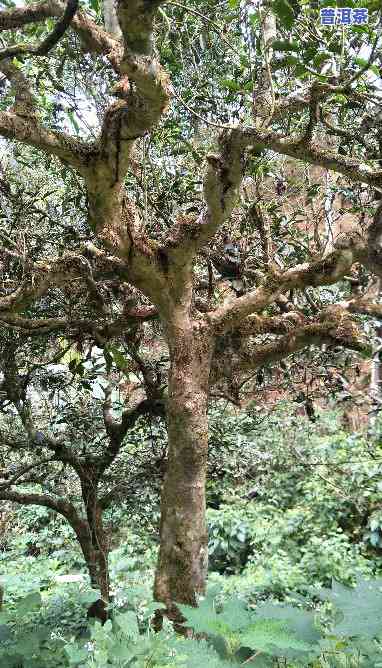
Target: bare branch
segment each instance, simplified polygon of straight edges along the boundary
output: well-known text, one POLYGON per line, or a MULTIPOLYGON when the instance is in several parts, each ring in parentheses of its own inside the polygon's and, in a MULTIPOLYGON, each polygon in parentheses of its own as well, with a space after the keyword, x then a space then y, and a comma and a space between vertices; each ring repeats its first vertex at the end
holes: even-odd
MULTIPOLYGON (((120 42, 114 38, 105 30, 94 22, 85 12, 77 11, 71 21, 71 27, 80 37, 84 50, 105 55, 115 71, 119 72, 119 66, 122 55, 122 50, 120 42)), ((43 2, 0 12, 0 32, 6 30, 14 30, 30 23, 37 23, 51 17, 61 17, 65 10, 65 4, 59 0, 48 0, 43 2)))
MULTIPOLYGON (((293 326, 289 321, 287 334, 279 337, 267 343, 260 344, 248 338, 251 334, 255 337, 261 332, 269 331, 280 332, 284 328, 272 318, 267 326, 267 317, 250 316, 243 325, 244 331, 244 338, 235 339, 235 354, 230 356, 223 345, 224 351, 217 355, 213 361, 211 379, 213 385, 223 378, 235 374, 256 369, 270 363, 278 361, 311 345, 319 345, 323 344, 341 346, 371 355, 371 347, 342 305, 336 304, 322 311, 315 318, 293 326)), ((302 322, 305 317, 301 316, 302 322)))
MULTIPOLYGON (((21 467, 14 476, 5 483, 0 483, 0 495, 3 490, 10 488, 13 485, 19 480, 20 485, 20 478, 22 478, 25 474, 34 469, 57 460, 56 458, 47 458, 49 459, 42 460, 34 463, 28 466, 21 467)), ((23 481, 21 481, 21 484, 23 484, 23 481)))
POLYGON ((35 116, 36 100, 32 93, 30 83, 20 68, 15 66, 10 60, 3 60, 0 64, 0 71, 7 77, 15 91, 15 104, 13 110, 17 115, 24 116, 35 116))
POLYGON ((204 194, 207 207, 196 219, 181 219, 169 233, 166 245, 163 249, 178 268, 184 268, 193 258, 197 252, 215 233, 220 225, 230 216, 236 201, 244 170, 244 151, 245 145, 240 128, 221 133, 219 141, 220 154, 211 154, 207 156, 207 168, 204 180, 204 194))

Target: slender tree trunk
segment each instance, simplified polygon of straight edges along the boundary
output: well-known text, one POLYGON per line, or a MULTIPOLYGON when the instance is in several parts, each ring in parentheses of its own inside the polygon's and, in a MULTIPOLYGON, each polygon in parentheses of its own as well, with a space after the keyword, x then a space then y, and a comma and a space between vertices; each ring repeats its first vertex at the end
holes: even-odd
POLYGON ((107 604, 109 601, 109 580, 108 557, 109 548, 107 538, 103 527, 102 514, 102 509, 97 502, 96 493, 89 491, 88 487, 83 485, 82 489, 86 510, 87 520, 78 521, 75 526, 72 524, 81 548, 88 570, 92 587, 100 591, 102 600, 107 604))
POLYGON ((209 379, 212 345, 212 339, 202 322, 187 322, 168 327, 168 337, 171 361, 169 377, 168 420, 169 459, 162 492, 161 509, 160 546, 154 589, 155 599, 165 603, 170 616, 177 618, 176 601, 196 606, 198 593, 204 593, 207 573, 207 533, 205 513, 205 484, 208 449, 208 423, 207 412, 209 379))
POLYGON ((106 549, 97 549, 92 546, 92 548, 89 557, 88 568, 92 587, 100 590, 102 600, 108 603, 109 601, 109 581, 108 558, 108 553, 106 549))
MULTIPOLYGON (((381 408, 382 400, 382 331, 382 326, 380 322, 375 331, 378 338, 373 348, 371 364, 371 374, 369 388, 369 394, 374 404, 374 410, 371 412, 369 421, 370 427, 374 427, 378 415, 381 408)), ((376 298, 379 299, 382 293, 382 279, 378 279, 376 286, 376 298)))
POLYGON ((107 604, 109 601, 109 581, 108 558, 108 543, 103 526, 102 513, 103 512, 97 501, 97 492, 90 489, 86 495, 86 509, 90 531, 91 541, 91 545, 90 560, 88 565, 91 578, 92 586, 100 588, 101 597, 107 604))

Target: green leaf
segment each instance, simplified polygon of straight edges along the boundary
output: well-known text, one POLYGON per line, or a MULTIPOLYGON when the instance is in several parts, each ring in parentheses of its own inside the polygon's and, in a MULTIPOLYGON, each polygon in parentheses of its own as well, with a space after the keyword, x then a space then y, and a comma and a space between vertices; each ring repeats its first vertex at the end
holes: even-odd
POLYGON ((352 588, 347 587, 333 580, 332 590, 322 590, 320 597, 325 600, 330 600, 337 609, 342 613, 343 617, 342 621, 337 624, 332 628, 332 632, 339 636, 362 636, 366 638, 373 638, 382 632, 382 579, 378 579, 372 581, 358 580, 356 587, 352 588))
POLYGON ((133 611, 128 611, 124 613, 117 615, 115 621, 118 626, 126 638, 136 641, 139 637, 139 631, 136 613, 133 611))
POLYGON ((273 10, 279 19, 283 27, 284 27, 288 30, 292 29, 295 19, 295 15, 292 7, 288 0, 273 0, 272 5, 273 10))
POLYGON ((233 91, 237 91, 241 89, 241 85, 236 81, 232 79, 222 79, 221 82, 222 87, 226 88, 229 90, 233 91))
POLYGON ((80 603, 84 605, 88 606, 92 603, 101 598, 101 594, 100 591, 94 589, 90 589, 90 590, 79 592, 77 596, 80 603))
POLYGON ((236 598, 230 598, 224 605, 223 611, 218 616, 221 621, 229 627, 231 631, 235 632, 248 626, 251 622, 253 618, 253 614, 247 607, 245 602, 236 598))
POLYGON ((319 641, 320 636, 315 627, 314 622, 314 613, 293 606, 277 605, 265 603, 256 608, 256 617, 281 620, 285 622, 290 630, 302 641, 309 644, 314 644, 319 641))
POLYGON ((11 639, 12 639, 13 635, 12 631, 8 625, 4 624, 0 624, 0 644, 11 639))
POLYGON ((254 650, 266 652, 273 655, 285 656, 286 651, 293 650, 300 652, 307 652, 312 650, 312 646, 300 639, 290 631, 286 622, 273 619, 257 619, 252 625, 239 634, 239 638, 242 646, 249 647, 254 650))
POLYGON ((211 600, 204 599, 206 600, 201 601, 198 608, 193 608, 189 606, 183 605, 178 606, 186 618, 185 624, 192 627, 195 631, 195 632, 206 633, 213 635, 220 635, 224 636, 231 632, 231 619, 227 620, 226 616, 217 613, 211 600))
POLYGON ((24 615, 36 610, 41 606, 41 594, 38 592, 34 592, 29 594, 24 598, 19 601, 16 605, 17 615, 24 615))
POLYGON ((65 648, 65 652, 71 664, 75 666, 85 661, 89 658, 89 652, 84 649, 81 649, 75 646, 71 645, 67 645, 65 648))
POLYGON ((294 42, 286 40, 275 40, 272 44, 274 50, 281 51, 291 51, 300 52, 301 48, 301 46, 298 42, 294 42))
POLYGON ((118 349, 115 345, 110 345, 109 348, 109 352, 110 352, 117 367, 121 370, 125 370, 128 364, 128 361, 124 356, 118 349))
POLYGON ((366 67, 367 66, 368 66, 368 70, 373 72, 376 76, 380 77, 380 69, 377 65, 373 64, 368 65, 368 61, 362 58, 355 58, 355 62, 361 69, 366 67))
POLYGON ((233 668, 234 664, 221 658, 218 654, 205 640, 181 639, 175 639, 169 641, 169 647, 175 651, 177 656, 181 657, 181 663, 166 664, 166 666, 175 665, 183 666, 181 668, 200 668, 205 665, 208 668, 233 668))

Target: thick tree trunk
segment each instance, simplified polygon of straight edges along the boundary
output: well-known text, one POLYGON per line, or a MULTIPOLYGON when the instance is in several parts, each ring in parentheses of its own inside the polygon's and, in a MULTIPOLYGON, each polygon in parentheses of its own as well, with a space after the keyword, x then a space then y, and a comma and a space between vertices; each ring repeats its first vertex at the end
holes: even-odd
POLYGON ((212 339, 201 322, 187 323, 167 328, 171 362, 169 378, 168 423, 169 456, 167 470, 163 487, 161 505, 160 548, 155 581, 154 594, 156 599, 165 603, 171 616, 177 617, 175 602, 197 605, 197 595, 204 592, 207 572, 207 532, 205 514, 205 483, 208 448, 208 420, 207 415, 209 374, 211 358, 212 339))

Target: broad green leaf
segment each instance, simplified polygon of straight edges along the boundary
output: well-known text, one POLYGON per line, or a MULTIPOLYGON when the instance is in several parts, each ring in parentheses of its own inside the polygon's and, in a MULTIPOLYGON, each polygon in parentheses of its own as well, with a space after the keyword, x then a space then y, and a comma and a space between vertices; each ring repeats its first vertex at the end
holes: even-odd
POLYGON ((29 594, 24 598, 17 602, 16 606, 17 614, 22 615, 27 614, 37 609, 41 606, 41 594, 38 592, 34 592, 29 594))
POLYGON ((256 610, 256 617, 281 620, 285 622, 290 630, 300 639, 309 644, 313 644, 318 642, 320 635, 316 629, 314 623, 314 613, 291 606, 276 605, 269 603, 263 603, 256 610))
POLYGON ((310 652, 312 648, 310 644, 299 639, 289 628, 287 622, 273 619, 257 619, 253 624, 237 635, 242 646, 248 647, 275 655, 284 656, 286 651, 293 650, 300 652, 310 652))
POLYGON ((373 581, 358 580, 356 587, 349 588, 333 580, 332 590, 322 590, 320 595, 322 599, 331 601, 336 608, 342 613, 343 619, 332 628, 332 632, 339 636, 362 636, 366 638, 373 638, 382 632, 382 579, 372 580, 373 581))

